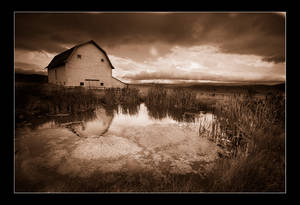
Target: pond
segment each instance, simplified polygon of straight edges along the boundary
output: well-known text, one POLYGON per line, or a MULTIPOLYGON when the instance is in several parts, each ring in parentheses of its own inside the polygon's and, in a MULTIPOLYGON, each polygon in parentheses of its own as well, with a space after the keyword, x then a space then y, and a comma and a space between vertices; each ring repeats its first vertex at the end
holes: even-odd
POLYGON ((119 106, 117 110, 111 110, 100 107, 91 112, 70 116, 50 117, 46 120, 40 120, 39 122, 16 127, 15 136, 15 163, 16 191, 27 190, 29 186, 36 186, 39 191, 46 191, 57 190, 56 186, 63 186, 65 176, 84 180, 98 173, 126 172, 124 173, 152 172, 155 176, 160 177, 168 173, 175 173, 186 174, 191 173, 205 175, 212 166, 214 161, 218 156, 219 147, 214 143, 199 134, 199 125, 205 125, 209 128, 214 119, 213 114, 204 112, 194 113, 183 113, 161 110, 150 109, 143 103, 133 108, 119 106))

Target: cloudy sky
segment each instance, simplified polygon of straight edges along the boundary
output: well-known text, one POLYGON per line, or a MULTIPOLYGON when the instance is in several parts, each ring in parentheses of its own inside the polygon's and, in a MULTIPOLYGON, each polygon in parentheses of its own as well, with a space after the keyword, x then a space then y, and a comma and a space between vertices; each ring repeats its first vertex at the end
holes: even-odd
POLYGON ((161 12, 157 13, 120 13, 94 12, 92 13, 15 13, 15 72, 48 74, 45 68, 55 55, 82 42, 93 40, 105 50, 115 68, 112 75, 123 81, 129 83, 161 82, 166 83, 196 82, 233 82, 262 83, 285 82, 285 13, 180 13, 161 12))

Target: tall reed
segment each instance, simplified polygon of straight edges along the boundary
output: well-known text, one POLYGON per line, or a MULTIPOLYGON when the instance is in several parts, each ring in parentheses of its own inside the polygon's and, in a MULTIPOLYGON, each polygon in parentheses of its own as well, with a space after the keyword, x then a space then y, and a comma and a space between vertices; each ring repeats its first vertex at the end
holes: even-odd
POLYGON ((285 161, 285 113, 285 100, 283 95, 279 95, 273 94, 261 100, 255 99, 250 96, 229 99, 217 105, 215 112, 216 119, 213 123, 214 131, 203 133, 222 147, 227 153, 226 158, 222 158, 217 161, 213 170, 208 177, 209 184, 206 189, 209 191, 284 191, 285 161))
POLYGON ((174 119, 178 121, 194 121, 196 116, 192 115, 200 111, 210 111, 213 109, 212 105, 208 105, 202 102, 196 98, 196 94, 193 90, 185 88, 178 88, 168 89, 157 86, 150 88, 147 95, 145 98, 145 105, 148 107, 149 115, 157 119, 161 119, 169 115, 174 119))
POLYGON ((16 87, 16 91, 15 95, 16 99, 16 105, 17 115, 20 114, 26 115, 37 114, 42 115, 47 113, 51 114, 66 113, 75 113, 84 111, 93 110, 101 103, 99 97, 89 90, 82 88, 67 88, 58 86, 44 85, 39 85, 25 84, 21 87, 16 87))
POLYGON ((123 113, 128 114, 126 113, 133 114, 134 114, 138 112, 138 110, 139 106, 142 101, 140 94, 138 89, 132 88, 124 88, 120 89, 114 88, 110 88, 105 90, 104 96, 102 97, 102 101, 107 108, 110 109, 117 110, 118 112, 118 107, 120 106, 122 110, 123 113))

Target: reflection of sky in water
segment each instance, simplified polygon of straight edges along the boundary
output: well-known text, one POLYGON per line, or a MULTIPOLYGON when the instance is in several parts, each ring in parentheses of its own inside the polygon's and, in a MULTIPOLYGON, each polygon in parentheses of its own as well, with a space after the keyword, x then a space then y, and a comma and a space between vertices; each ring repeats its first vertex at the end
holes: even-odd
POLYGON ((158 123, 161 124, 170 124, 177 123, 176 121, 169 117, 166 117, 160 120, 156 119, 152 119, 148 114, 148 112, 146 107, 143 103, 142 105, 141 103, 139 111, 137 115, 133 115, 125 114, 120 113, 115 115, 112 122, 112 125, 121 126, 145 126, 158 123))
POLYGON ((108 131, 113 131, 111 132, 123 130, 122 129, 124 128, 129 129, 133 129, 137 128, 141 126, 147 127, 151 127, 152 125, 169 126, 170 126, 170 130, 174 128, 174 126, 178 128, 182 126, 192 128, 198 131, 200 123, 203 128, 207 129, 211 129, 211 125, 214 120, 214 118, 213 114, 209 113, 202 113, 202 112, 195 116, 195 121, 193 122, 178 122, 168 115, 161 119, 155 119, 149 115, 147 108, 144 104, 141 104, 138 113, 135 115, 123 114, 120 112, 117 114, 115 114, 108 131))

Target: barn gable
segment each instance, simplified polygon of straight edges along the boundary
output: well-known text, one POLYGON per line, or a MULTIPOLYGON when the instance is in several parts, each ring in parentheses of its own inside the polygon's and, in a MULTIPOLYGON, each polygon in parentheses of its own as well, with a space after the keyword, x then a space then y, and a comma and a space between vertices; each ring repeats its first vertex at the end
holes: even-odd
POLYGON ((100 51, 104 53, 104 54, 108 60, 109 63, 111 67, 111 69, 115 69, 114 68, 108 57, 106 53, 97 43, 92 40, 75 46, 59 54, 54 57, 46 68, 48 68, 48 70, 61 66, 66 64, 76 49, 84 45, 91 43, 97 47, 100 51))

